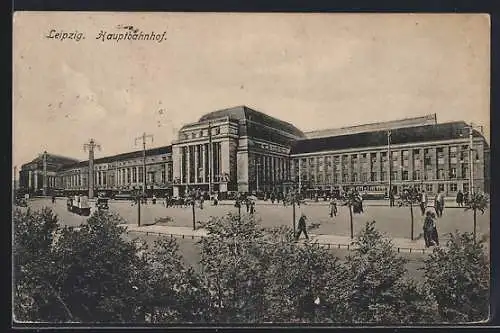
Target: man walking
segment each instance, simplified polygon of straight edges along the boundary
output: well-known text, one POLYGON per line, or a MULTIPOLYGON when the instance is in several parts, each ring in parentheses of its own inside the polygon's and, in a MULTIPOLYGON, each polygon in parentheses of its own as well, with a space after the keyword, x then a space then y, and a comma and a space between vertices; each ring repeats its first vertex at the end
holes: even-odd
POLYGON ((393 207, 394 205, 394 199, 395 201, 393 190, 391 189, 390 188, 389 193, 390 207, 393 207))
POLYGON ((336 216, 337 212, 337 204, 336 199, 332 196, 330 200, 330 217, 336 216))
POLYGON ((456 202, 459 207, 462 207, 463 206, 464 198, 463 193, 459 190, 456 197, 456 202))
POLYGON ((434 203, 437 216, 438 217, 442 217, 442 215, 444 208, 444 196, 443 194, 439 189, 438 192, 435 198, 434 203))
POLYGON ((307 219, 304 213, 302 213, 298 223, 298 230, 295 239, 297 242, 299 238, 302 232, 304 234, 307 240, 308 238, 309 240, 308 235, 306 229, 306 219, 307 219))

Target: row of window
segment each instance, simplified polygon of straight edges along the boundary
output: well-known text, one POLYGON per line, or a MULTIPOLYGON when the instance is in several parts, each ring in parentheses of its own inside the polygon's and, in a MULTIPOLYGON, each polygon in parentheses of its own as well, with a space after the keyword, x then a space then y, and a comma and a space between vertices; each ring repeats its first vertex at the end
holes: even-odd
MULTIPOLYGON (((298 169, 299 162, 301 168, 305 168, 308 166, 314 168, 314 167, 319 168, 321 172, 325 164, 327 168, 331 168, 333 163, 334 168, 338 168, 341 160, 339 156, 327 156, 323 157, 312 157, 293 161, 298 169)), ((342 167, 345 168, 351 167, 352 168, 356 168, 360 166, 368 165, 367 153, 360 154, 361 158, 359 161, 357 154, 351 155, 342 155, 342 167), (349 161, 349 156, 351 157, 349 161)), ((400 161, 398 157, 394 157, 398 152, 392 152, 393 157, 392 161, 392 165, 397 166, 399 164, 405 167, 409 167, 409 159, 403 154, 403 159, 400 161)), ((468 161, 467 155, 460 156, 459 160, 457 156, 450 155, 449 162, 450 165, 469 162, 468 161)), ((443 155, 436 155, 436 160, 438 165, 445 165, 445 159, 443 155)), ((419 155, 414 155, 413 164, 417 167, 421 165, 421 160, 419 155)), ((424 165, 432 165, 432 158, 429 156, 424 156, 424 165)), ((370 161, 372 166, 377 162, 376 153, 370 153, 371 157, 370 161)), ((387 164, 387 152, 381 152, 381 161, 385 164, 387 164)), ((475 158, 476 162, 480 160, 478 151, 475 151, 475 158)), ((403 153, 409 152, 406 149, 403 153)))
MULTIPOLYGON (((186 132, 182 133, 182 138, 186 140, 191 138, 192 139, 200 138, 209 136, 209 131, 208 129, 204 129, 202 130, 186 132)), ((222 132, 220 127, 212 127, 211 130, 211 134, 214 135, 218 135, 222 133, 226 133, 226 127, 222 132)))
MULTIPOLYGON (((419 170, 414 170, 412 174, 412 179, 410 179, 410 174, 408 170, 402 170, 400 174, 398 171, 392 171, 392 180, 401 180, 405 181, 412 180, 421 180, 422 178, 426 180, 438 179, 458 179, 457 170, 456 168, 450 168, 448 176, 447 178, 444 169, 438 169, 435 176, 433 169, 427 169, 424 174, 419 170)), ((363 181, 383 181, 387 180, 387 172, 379 172, 381 173, 373 172, 362 172, 358 178, 358 172, 352 172, 349 178, 349 173, 344 172, 342 178, 345 181, 355 182, 360 180, 363 181)), ((334 173, 333 175, 329 174, 317 174, 317 182, 323 182, 323 176, 328 183, 331 179, 335 182, 339 181, 340 177, 340 173, 334 173)), ((307 181, 308 179, 315 181, 316 174, 301 173, 302 180, 307 181)), ((469 179, 469 170, 467 167, 463 167, 460 179, 469 179)))

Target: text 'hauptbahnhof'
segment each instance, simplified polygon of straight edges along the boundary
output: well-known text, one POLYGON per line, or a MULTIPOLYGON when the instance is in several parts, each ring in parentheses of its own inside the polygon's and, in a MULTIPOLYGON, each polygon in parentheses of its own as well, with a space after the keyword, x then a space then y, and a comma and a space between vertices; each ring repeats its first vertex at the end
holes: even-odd
MULTIPOLYGON (((305 195, 356 188, 366 193, 385 193, 390 185, 395 193, 400 193, 406 186, 414 186, 431 193, 442 191, 453 197, 458 191, 467 192, 471 189, 488 192, 490 187, 489 162, 490 146, 477 128, 462 121, 437 123, 436 114, 392 121, 304 133, 293 125, 245 106, 239 106, 207 113, 196 122, 181 127, 176 140, 169 145, 146 150, 146 194, 182 196, 192 189, 217 192, 221 196, 236 191, 248 193, 279 191, 285 193, 294 188, 299 188, 305 195)), ((93 174, 94 191, 111 194, 132 192, 142 188, 144 182, 143 151, 134 151, 111 156, 94 158, 93 173, 89 172, 89 161, 81 161, 45 152, 30 162, 22 165, 19 174, 19 189, 37 195, 59 193, 66 195, 89 192, 89 175, 93 174)))

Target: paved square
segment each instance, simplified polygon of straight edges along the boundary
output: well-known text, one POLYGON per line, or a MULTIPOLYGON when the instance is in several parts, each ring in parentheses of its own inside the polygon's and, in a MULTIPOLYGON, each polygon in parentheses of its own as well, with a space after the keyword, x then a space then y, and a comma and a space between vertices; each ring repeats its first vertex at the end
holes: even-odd
MULTIPOLYGON (((364 214, 353 214, 354 230, 355 234, 364 226, 365 222, 375 220, 377 228, 391 237, 398 238, 410 238, 410 211, 408 207, 371 206, 369 200, 365 204, 364 214)), ((339 207, 339 214, 333 218, 328 217, 328 205, 312 203, 295 208, 297 221, 303 211, 308 218, 308 223, 320 223, 319 228, 314 230, 314 234, 333 234, 341 236, 348 236, 350 232, 349 219, 349 213, 347 207, 339 207)), ((166 208, 162 203, 156 204, 141 205, 142 224, 150 224, 159 218, 171 217, 173 221, 169 225, 192 227, 192 207, 183 208, 177 207, 166 208)), ((438 219, 438 231, 441 236, 456 230, 463 232, 473 232, 473 226, 472 211, 464 212, 463 208, 450 207, 445 209, 443 217, 438 219)), ((279 204, 256 203, 256 216, 264 227, 284 225, 292 226, 292 207, 279 204)), ((47 199, 35 199, 30 202, 30 206, 35 209, 45 206, 51 207, 60 218, 61 223, 75 226, 85 222, 88 217, 80 216, 66 211, 66 203, 65 199, 58 199, 54 205, 47 199)), ((227 204, 216 206, 205 204, 203 210, 197 207, 195 211, 197 221, 205 221, 212 216, 222 216, 230 212, 237 214, 237 208, 232 204, 227 204)), ((110 201, 110 210, 120 214, 129 224, 137 224, 137 206, 133 206, 127 201, 110 201)), ((478 214, 477 219, 477 233, 489 236, 490 228, 490 221, 489 210, 484 215, 478 214)), ((422 232, 423 220, 418 207, 414 207, 414 235, 417 239, 422 232)), ((246 214, 246 209, 244 205, 241 210, 242 214, 246 214)))

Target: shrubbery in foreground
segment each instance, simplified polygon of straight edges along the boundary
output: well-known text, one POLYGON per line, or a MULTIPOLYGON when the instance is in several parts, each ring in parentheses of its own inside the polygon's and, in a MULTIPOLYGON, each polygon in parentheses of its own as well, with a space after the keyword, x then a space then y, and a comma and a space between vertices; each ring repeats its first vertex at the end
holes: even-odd
POLYGON ((144 322, 173 323, 177 322, 218 323, 305 322, 406 324, 415 323, 478 321, 488 319, 489 263, 480 242, 475 243, 470 234, 454 234, 446 248, 437 248, 425 261, 425 281, 417 282, 406 276, 406 261, 397 254, 390 241, 375 229, 375 222, 368 223, 356 239, 352 253, 341 261, 329 251, 313 243, 298 244, 293 242, 293 232, 288 228, 262 229, 252 217, 231 215, 213 219, 204 226, 210 234, 200 241, 201 274, 184 265, 175 240, 162 238, 151 247, 137 240, 130 242, 124 238, 119 216, 100 211, 78 228, 62 227, 49 209, 39 211, 14 211, 15 317, 17 321, 80 322, 144 322))

